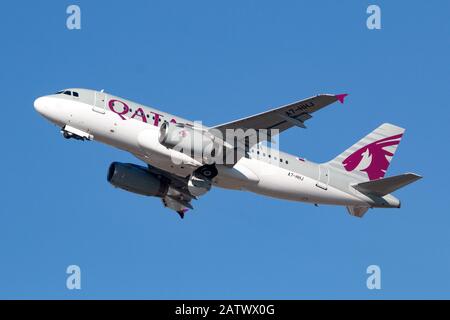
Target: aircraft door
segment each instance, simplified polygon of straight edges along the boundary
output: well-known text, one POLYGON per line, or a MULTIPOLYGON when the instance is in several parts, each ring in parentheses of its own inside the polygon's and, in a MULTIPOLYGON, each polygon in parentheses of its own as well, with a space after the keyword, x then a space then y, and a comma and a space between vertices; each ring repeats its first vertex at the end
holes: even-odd
POLYGON ((102 92, 95 92, 94 103, 93 108, 92 110, 99 113, 104 114, 105 114, 106 100, 106 94, 102 92))
POLYGON ((329 182, 329 168, 321 165, 319 167, 319 177, 317 181, 316 186, 322 189, 327 190, 329 182))

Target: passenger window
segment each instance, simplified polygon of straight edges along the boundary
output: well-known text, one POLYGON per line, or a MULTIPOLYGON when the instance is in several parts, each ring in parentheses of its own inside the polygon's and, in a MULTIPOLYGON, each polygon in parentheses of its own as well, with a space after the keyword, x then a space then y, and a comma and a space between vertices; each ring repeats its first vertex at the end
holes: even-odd
POLYGON ((285 163, 288 164, 288 160, 286 160, 285 163))

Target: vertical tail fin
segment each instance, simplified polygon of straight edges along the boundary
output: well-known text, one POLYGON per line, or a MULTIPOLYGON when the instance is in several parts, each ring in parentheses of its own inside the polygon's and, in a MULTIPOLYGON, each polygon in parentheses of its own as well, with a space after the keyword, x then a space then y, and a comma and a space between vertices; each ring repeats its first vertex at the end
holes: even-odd
POLYGON ((367 181, 376 180, 384 177, 386 172, 404 133, 405 129, 388 123, 384 123, 372 132, 331 161, 327 163, 334 168, 344 170, 347 174, 350 173, 359 181, 367 181))

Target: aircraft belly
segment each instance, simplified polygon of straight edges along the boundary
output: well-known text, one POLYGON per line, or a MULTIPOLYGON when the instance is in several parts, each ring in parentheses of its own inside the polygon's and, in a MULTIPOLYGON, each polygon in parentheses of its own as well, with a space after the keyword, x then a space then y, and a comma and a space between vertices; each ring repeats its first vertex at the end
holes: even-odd
POLYGON ((325 190, 316 186, 317 180, 300 174, 291 172, 286 169, 260 161, 252 161, 256 163, 252 166, 252 170, 256 173, 259 178, 259 183, 244 187, 248 190, 260 194, 277 198, 296 201, 327 204, 346 205, 357 204, 361 205, 362 201, 354 196, 330 186, 325 190))
POLYGON ((221 166, 222 165, 217 166, 218 172, 218 176, 213 180, 214 184, 220 187, 228 189, 236 189, 234 190, 245 189, 251 185, 256 185, 260 180, 258 176, 251 168, 251 160, 245 158, 241 158, 233 167, 221 166))

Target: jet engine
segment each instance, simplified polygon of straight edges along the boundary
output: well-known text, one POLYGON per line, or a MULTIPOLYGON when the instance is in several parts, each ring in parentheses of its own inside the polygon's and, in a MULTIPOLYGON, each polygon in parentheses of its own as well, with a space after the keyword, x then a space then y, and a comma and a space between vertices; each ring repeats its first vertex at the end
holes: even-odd
POLYGON ((202 158, 204 163, 208 159, 218 156, 222 149, 222 145, 221 140, 201 128, 195 128, 191 126, 183 124, 177 124, 165 122, 161 125, 159 135, 159 142, 166 147, 186 154, 197 159, 202 158))
POLYGON ((113 186, 138 194, 148 196, 163 197, 167 194, 169 187, 169 183, 164 180, 163 178, 151 173, 144 167, 132 164, 113 162, 108 169, 107 179, 113 186))

